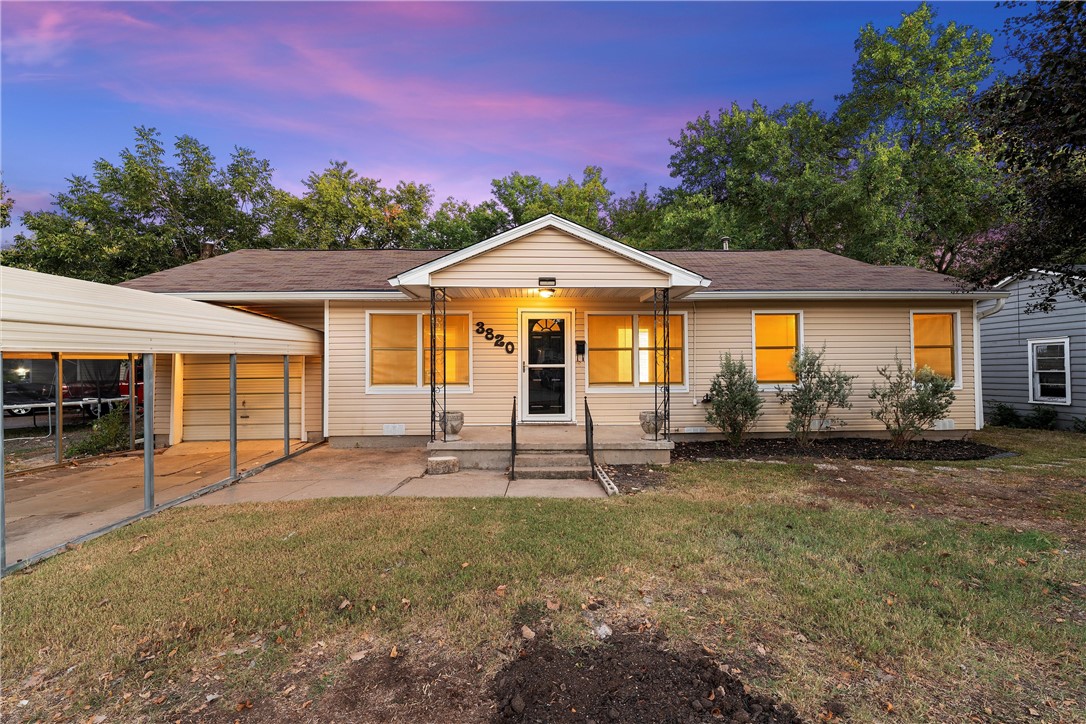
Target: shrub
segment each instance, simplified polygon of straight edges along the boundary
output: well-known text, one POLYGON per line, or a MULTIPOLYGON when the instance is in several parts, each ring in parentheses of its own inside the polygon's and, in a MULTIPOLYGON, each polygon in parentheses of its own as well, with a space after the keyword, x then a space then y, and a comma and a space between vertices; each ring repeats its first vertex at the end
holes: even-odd
POLYGON ((1055 408, 1047 406, 1038 405, 1034 405, 1030 413, 1023 417, 1022 422, 1024 426, 1030 429, 1045 430, 1052 430, 1056 429, 1058 414, 1055 408))
POLYGON ((1072 430, 1079 433, 1086 433, 1086 417, 1079 418, 1075 416, 1072 420, 1072 430))
POLYGON ((761 415, 762 400, 759 394, 758 385, 751 371, 742 359, 733 359, 729 352, 721 358, 720 370, 713 378, 709 391, 710 406, 706 413, 707 422, 721 429, 727 436, 731 443, 737 445, 741 443, 747 433, 761 415))
POLYGON ((790 406, 790 415, 787 427, 799 444, 805 446, 811 442, 812 423, 817 419, 819 431, 824 429, 827 422, 844 424, 844 420, 829 417, 833 408, 849 409, 853 406, 849 399, 852 392, 852 381, 856 378, 846 374, 836 366, 827 370, 824 365, 825 346, 821 351, 817 353, 807 347, 797 351, 790 363, 790 367, 796 376, 796 381, 789 390, 778 385, 775 392, 779 402, 790 406))
POLYGON ((900 358, 895 357, 896 370, 892 371, 889 366, 877 368, 877 372, 887 383, 881 387, 874 383, 868 397, 876 402, 877 408, 871 411, 871 416, 884 424, 890 436, 892 447, 902 448, 918 435, 934 426, 937 421, 945 417, 955 399, 952 380, 937 374, 931 368, 926 366, 918 371, 905 367, 900 358))
POLYGON ((1018 428, 1023 426, 1023 421, 1021 416, 1011 405, 1001 402, 992 403, 992 411, 987 422, 991 425, 1014 428, 1018 428))
POLYGON ((87 455, 97 455, 127 448, 129 444, 129 424, 125 405, 121 404, 95 421, 89 434, 69 447, 68 451, 72 456, 87 455))

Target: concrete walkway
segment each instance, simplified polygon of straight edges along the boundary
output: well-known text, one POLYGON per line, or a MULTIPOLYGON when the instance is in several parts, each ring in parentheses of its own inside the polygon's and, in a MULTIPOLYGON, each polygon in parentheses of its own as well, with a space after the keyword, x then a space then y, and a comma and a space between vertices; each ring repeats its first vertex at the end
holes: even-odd
MULTIPOLYGON (((13 475, 6 479, 7 562, 11 564, 143 511, 143 460, 141 454, 128 457, 108 457, 72 463, 66 466, 13 475)), ((177 445, 155 454, 155 500, 159 505, 229 477, 229 453, 227 443, 194 442, 177 445)), ((282 456, 282 441, 242 441, 237 444, 239 473, 282 456)), ((292 441, 293 450, 304 446, 300 442, 292 441)))
POLYGON ((229 487, 188 502, 183 505, 224 505, 237 503, 361 496, 430 497, 535 497, 576 498, 607 497, 600 485, 592 480, 518 480, 510 483, 503 471, 465 470, 453 474, 434 476, 425 475, 427 451, 417 448, 370 449, 338 449, 323 445, 229 487))

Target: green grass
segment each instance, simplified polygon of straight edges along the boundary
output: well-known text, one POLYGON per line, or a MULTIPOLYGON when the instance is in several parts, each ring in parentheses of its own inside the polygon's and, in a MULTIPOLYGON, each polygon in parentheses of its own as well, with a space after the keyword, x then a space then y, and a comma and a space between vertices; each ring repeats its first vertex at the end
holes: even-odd
MULTIPOLYGON (((752 646, 762 646, 777 663, 777 675, 751 675, 813 717, 827 696, 844 697, 859 718, 875 717, 885 698, 904 716, 928 717, 935 706, 949 707, 949 719, 967 716, 977 688, 995 709, 1016 716, 1038 697, 1086 701, 1086 679, 1078 664, 1086 654, 1086 627, 1072 583, 1086 583, 1086 559, 1057 552, 1062 543, 1051 535, 886 513, 817 497, 809 484, 810 467, 715 463, 676 466, 667 490, 604 501, 505 499, 349 499, 174 510, 111 534, 3 582, 3 657, 6 681, 16 682, 43 668, 94 708, 119 694, 180 681, 214 654, 257 636, 265 646, 225 658, 224 680, 245 689, 286 666, 291 656, 312 642, 372 635, 393 643, 432 634, 467 654, 504 647, 519 618, 559 599, 564 608, 550 615, 554 638, 567 645, 588 642, 589 630, 580 609, 591 595, 606 600, 605 617, 651 620, 676 641, 694 640, 739 661, 753 661, 752 646), (833 689, 845 670, 872 682, 863 692, 833 689), (872 677, 877 668, 896 672, 890 684, 872 677), (1032 682, 1025 695, 1016 692, 1015 676, 1032 682)), ((1067 458, 1063 438, 1015 432, 1015 438, 991 437, 1025 452, 1014 464, 1067 458)))

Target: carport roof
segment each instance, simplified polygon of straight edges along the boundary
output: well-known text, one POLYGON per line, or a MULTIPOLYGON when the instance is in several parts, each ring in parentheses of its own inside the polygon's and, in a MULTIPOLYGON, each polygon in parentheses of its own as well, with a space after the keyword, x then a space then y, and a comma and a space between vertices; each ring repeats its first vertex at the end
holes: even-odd
POLYGON ((322 334, 311 329, 249 313, 202 302, 0 266, 0 349, 4 352, 50 352, 96 354, 157 353, 224 354, 285 354, 320 355, 322 350, 322 334))

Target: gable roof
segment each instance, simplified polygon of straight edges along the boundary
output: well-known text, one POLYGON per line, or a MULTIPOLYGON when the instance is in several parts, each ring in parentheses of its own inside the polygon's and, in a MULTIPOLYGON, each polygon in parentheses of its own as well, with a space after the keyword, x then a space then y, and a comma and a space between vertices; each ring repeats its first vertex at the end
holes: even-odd
POLYGON ((388 280, 390 285, 407 289, 430 286, 432 275, 531 235, 544 229, 552 228, 611 253, 616 256, 662 274, 667 278, 671 287, 688 287, 693 288, 709 286, 710 280, 688 269, 649 253, 632 247, 604 236, 553 214, 549 214, 473 245, 458 250, 400 273, 388 280))

